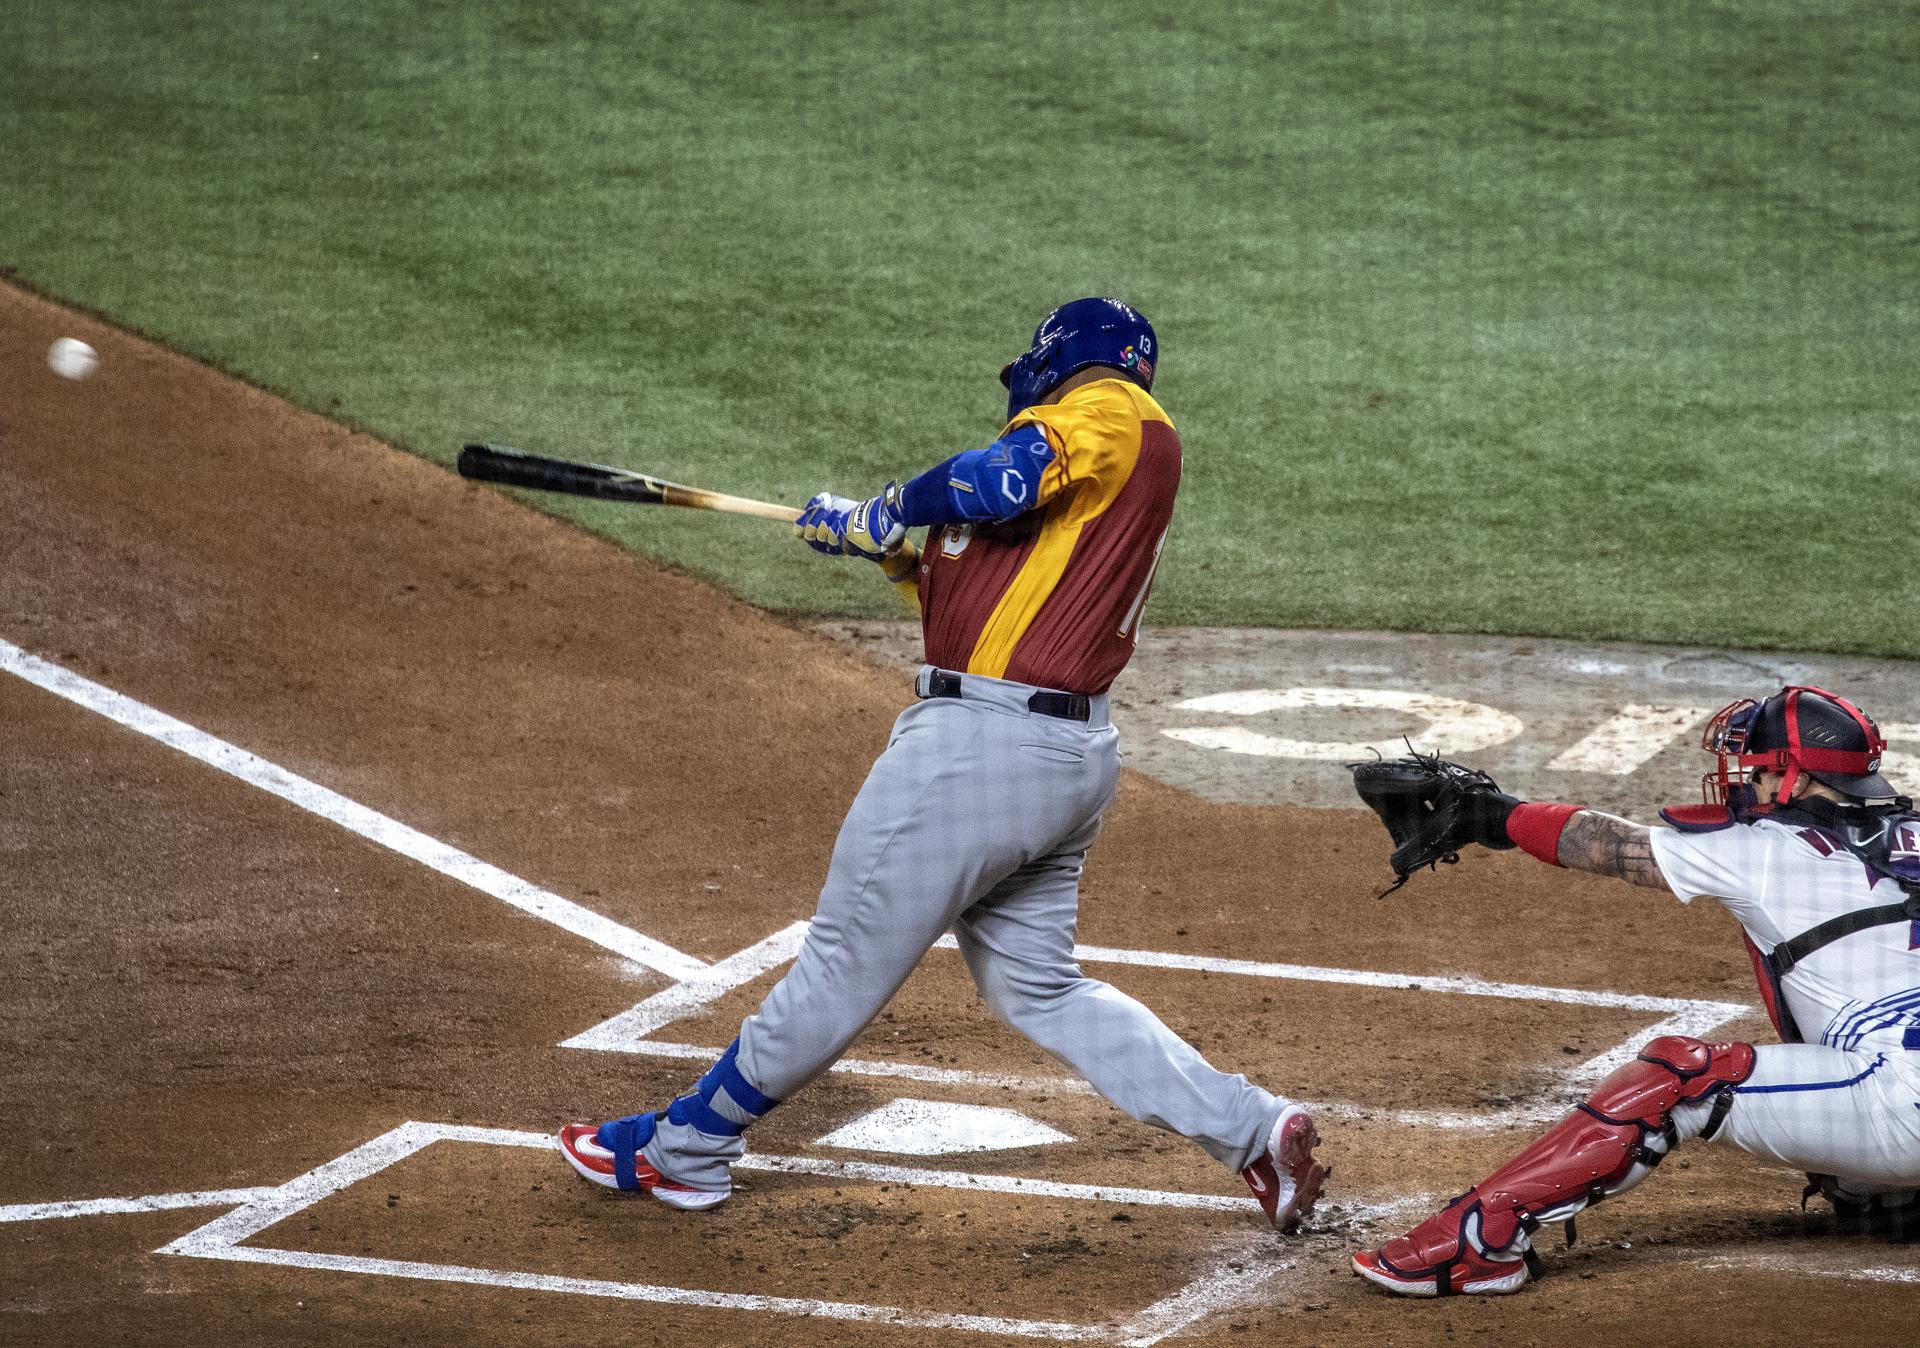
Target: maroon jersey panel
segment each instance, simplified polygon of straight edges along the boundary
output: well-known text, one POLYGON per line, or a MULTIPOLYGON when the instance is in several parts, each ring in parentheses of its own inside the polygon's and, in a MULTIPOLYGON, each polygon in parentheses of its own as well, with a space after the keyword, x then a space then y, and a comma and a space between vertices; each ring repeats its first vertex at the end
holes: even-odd
POLYGON ((1083 524, 1058 583, 1015 647, 1004 677, 1012 680, 1074 692, 1104 693, 1131 657, 1137 639, 1140 618, 1170 521, 1181 474, 1181 445, 1173 426, 1161 421, 1142 422, 1139 457, 1124 487, 1104 511, 1083 524))
POLYGON ((1033 511, 1002 523, 976 523, 931 528, 927 537, 920 588, 926 663, 965 673, 982 629, 1003 595, 1027 561, 1041 532, 1043 511, 1033 511))

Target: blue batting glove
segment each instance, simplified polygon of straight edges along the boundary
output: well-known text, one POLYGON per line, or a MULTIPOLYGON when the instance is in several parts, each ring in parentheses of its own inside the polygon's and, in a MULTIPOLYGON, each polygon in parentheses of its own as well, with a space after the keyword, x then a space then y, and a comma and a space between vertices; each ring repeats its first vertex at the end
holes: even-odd
POLYGON ((890 483, 881 493, 857 505, 845 519, 841 541, 844 552, 878 562, 901 545, 908 529, 901 517, 900 491, 897 483, 890 483))
POLYGON ((793 524, 794 532, 813 549, 827 555, 847 555, 844 543, 848 517, 860 503, 822 490, 811 498, 793 524))

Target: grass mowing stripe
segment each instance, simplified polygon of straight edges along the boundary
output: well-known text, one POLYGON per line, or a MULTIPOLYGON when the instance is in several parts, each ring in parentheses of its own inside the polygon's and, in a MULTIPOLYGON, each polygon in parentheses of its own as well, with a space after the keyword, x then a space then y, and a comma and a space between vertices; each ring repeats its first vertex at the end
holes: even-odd
MULTIPOLYGON (((1920 111, 1909 91, 1920 5, 1575 1, 1546 11, 1493 0, 1285 8, 1214 1, 1123 15, 1010 3, 643 5, 590 0, 470 6, 411 0, 359 4, 21 0, 0 15, 0 266, 436 458, 485 435, 773 500, 874 487, 993 434, 1002 402, 992 376, 1050 304, 1082 292, 1132 297, 1162 330, 1164 396, 1189 446, 1189 474, 1149 621, 1466 630, 1920 655, 1920 533, 1901 517, 1920 494, 1920 287, 1920 111)), ((776 606, 846 614, 893 611, 870 572, 816 559, 755 524, 573 502, 542 503, 776 606)))

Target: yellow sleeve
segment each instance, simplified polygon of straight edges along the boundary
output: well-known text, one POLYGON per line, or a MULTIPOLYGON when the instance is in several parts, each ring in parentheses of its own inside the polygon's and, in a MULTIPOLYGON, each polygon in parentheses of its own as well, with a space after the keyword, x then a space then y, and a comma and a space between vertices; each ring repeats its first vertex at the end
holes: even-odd
POLYGON ((886 578, 917 612, 921 609, 918 582, 919 548, 909 536, 894 551, 887 554, 881 559, 881 568, 886 578))
POLYGON ((1080 387, 1059 402, 1026 409, 1009 423, 1008 431, 1027 424, 1039 427, 1055 450, 1055 458, 1043 473, 1036 502, 1042 506, 1067 489, 1090 483, 1097 489, 1084 495, 1109 499, 1131 473, 1138 455, 1144 402, 1161 420, 1165 417, 1144 393, 1117 379, 1104 379, 1080 387))

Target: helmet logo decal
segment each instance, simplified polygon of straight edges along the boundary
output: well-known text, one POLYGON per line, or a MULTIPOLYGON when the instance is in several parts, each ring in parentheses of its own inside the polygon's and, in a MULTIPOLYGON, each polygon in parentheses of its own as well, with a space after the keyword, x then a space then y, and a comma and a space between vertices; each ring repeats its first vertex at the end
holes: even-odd
POLYGON ((1121 369, 1137 371, 1143 378, 1151 380, 1153 369, 1152 361, 1147 357, 1151 349, 1151 339, 1143 336, 1137 346, 1129 344, 1120 353, 1121 369))

